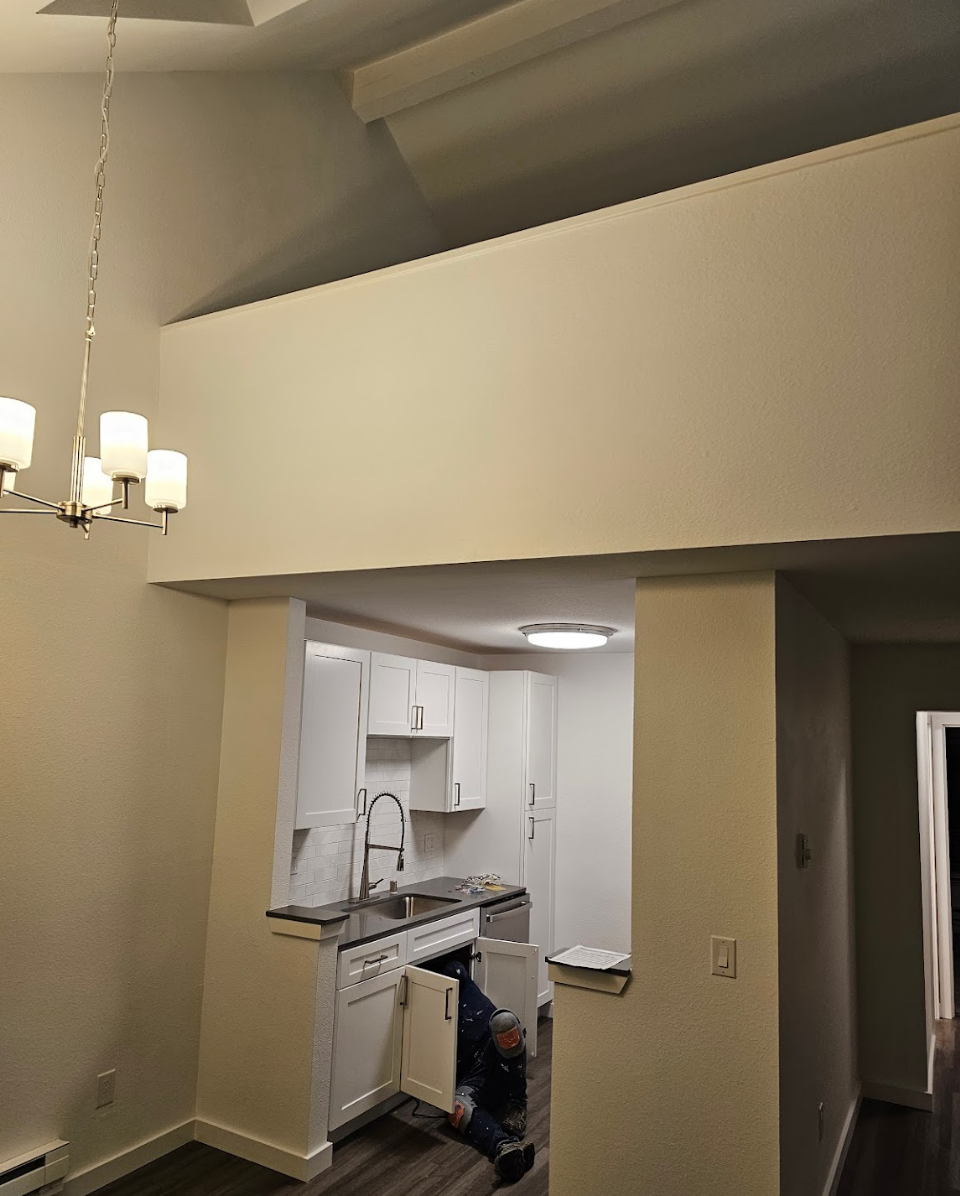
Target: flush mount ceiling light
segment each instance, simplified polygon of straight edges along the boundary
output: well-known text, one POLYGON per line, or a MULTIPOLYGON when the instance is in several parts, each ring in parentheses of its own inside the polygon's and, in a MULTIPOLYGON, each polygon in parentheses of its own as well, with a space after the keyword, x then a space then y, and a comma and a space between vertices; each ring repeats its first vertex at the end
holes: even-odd
POLYGON ((105 172, 110 140, 109 118, 114 75, 114 53, 119 0, 110 0, 107 34, 108 51, 101 105, 101 137, 95 172, 96 194, 93 227, 88 258, 88 284, 84 348, 77 427, 74 439, 69 499, 56 503, 21 492, 18 487, 18 474, 31 465, 36 412, 32 405, 10 397, 0 397, 0 501, 7 494, 37 505, 25 508, 0 507, 0 513, 53 515, 88 536, 95 519, 155 528, 167 533, 169 516, 186 506, 187 460, 183 454, 169 450, 148 450, 148 421, 141 415, 120 411, 104 412, 100 419, 100 457, 85 457, 86 441, 84 424, 92 344, 94 339, 105 172), (160 523, 117 516, 109 513, 117 505, 129 510, 130 486, 145 481, 145 503, 160 515, 160 523))
POLYGON ((615 634, 615 629, 603 626, 569 623, 550 623, 523 626, 519 629, 531 644, 540 647, 569 650, 584 649, 599 647, 606 643, 609 638, 615 634))

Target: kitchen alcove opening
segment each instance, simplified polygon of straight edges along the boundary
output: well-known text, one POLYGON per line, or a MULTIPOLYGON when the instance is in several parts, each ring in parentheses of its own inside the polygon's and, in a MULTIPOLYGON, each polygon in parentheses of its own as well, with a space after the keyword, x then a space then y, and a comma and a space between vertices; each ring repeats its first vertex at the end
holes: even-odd
MULTIPOLYGON (((358 593, 350 602, 378 616, 308 606, 305 626, 296 819, 290 871, 289 908, 317 918, 323 911, 348 919, 340 938, 328 1135, 341 1153, 366 1149, 371 1122, 388 1115, 434 1136, 447 1136, 441 1043, 453 998, 423 978, 424 971, 445 984, 441 965, 456 959, 496 1004, 515 1006, 529 1033, 530 1122, 541 1148, 547 1144, 553 988, 545 959, 557 949, 582 944, 629 952, 634 582, 608 588, 604 605, 591 612, 603 628, 616 624, 617 636, 600 651, 559 652, 534 646, 517 630, 532 620, 494 618, 511 589, 500 579, 474 593, 466 616, 461 589, 424 587, 414 598, 358 593), (507 896, 472 922, 453 907, 438 906, 425 924, 402 921, 403 893, 423 893, 420 904, 451 897, 469 877, 490 884, 489 899, 507 896), (370 904, 356 910, 366 841, 370 904), (420 1087, 411 1081, 408 1054, 416 1048, 417 1032, 430 1049, 415 1058, 420 1087), (413 1116, 412 1091, 436 1120, 413 1116), (404 868, 396 867, 402 836, 404 868), (438 942, 422 946, 428 930, 438 942)), ((480 1157, 466 1145, 457 1165, 468 1170, 480 1157)))

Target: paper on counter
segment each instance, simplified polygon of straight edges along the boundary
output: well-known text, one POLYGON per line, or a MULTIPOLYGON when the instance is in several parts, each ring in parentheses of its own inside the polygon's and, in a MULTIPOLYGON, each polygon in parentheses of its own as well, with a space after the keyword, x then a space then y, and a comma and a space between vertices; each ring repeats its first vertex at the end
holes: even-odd
POLYGON ((580 944, 550 958, 549 962, 571 966, 589 968, 597 970, 605 970, 613 967, 629 958, 629 953, 620 954, 599 949, 585 947, 580 944))

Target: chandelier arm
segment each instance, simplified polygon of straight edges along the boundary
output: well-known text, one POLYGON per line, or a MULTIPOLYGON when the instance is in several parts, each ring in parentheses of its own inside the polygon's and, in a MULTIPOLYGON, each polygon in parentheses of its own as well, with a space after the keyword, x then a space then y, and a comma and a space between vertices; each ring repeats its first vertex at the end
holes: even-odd
POLYGON ((157 523, 115 516, 105 515, 98 515, 96 519, 126 524, 140 526, 160 530, 164 530, 165 526, 165 522, 157 523))
POLYGON ((0 514, 22 514, 45 515, 52 516, 59 513, 55 510, 31 508, 4 508, 0 507, 0 514))
POLYGON ((81 501, 85 437, 85 413, 92 345, 95 334, 95 320, 99 266, 99 247, 101 235, 106 163, 109 151, 110 136, 109 119, 114 77, 114 56, 119 0, 112 0, 107 32, 108 47, 101 103, 101 133, 99 154, 95 169, 96 193, 94 216, 88 259, 88 282, 86 327, 76 436, 74 440, 71 476, 70 501, 76 503, 81 501))
POLYGON ((26 493, 8 489, 5 493, 10 494, 17 498, 35 503, 48 508, 55 512, 60 510, 60 504, 51 502, 26 493))

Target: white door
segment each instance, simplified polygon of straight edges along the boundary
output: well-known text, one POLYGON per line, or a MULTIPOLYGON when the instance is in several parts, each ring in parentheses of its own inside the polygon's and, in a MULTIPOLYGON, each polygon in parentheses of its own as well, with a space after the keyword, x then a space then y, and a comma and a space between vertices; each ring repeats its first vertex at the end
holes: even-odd
POLYGON ((525 803, 530 808, 552 808, 556 806, 557 747, 557 679, 551 676, 528 672, 526 688, 526 775, 525 803))
POLYGON ((416 691, 414 719, 415 734, 420 737, 449 738, 453 736, 455 699, 456 669, 452 666, 419 660, 416 664, 416 691))
POLYGON ((364 784, 369 665, 370 653, 309 641, 305 649, 305 666, 302 703, 296 827, 300 829, 353 822, 358 814, 358 804, 364 784))
POLYGON ((400 1091, 403 1014, 399 999, 399 990, 404 978, 404 968, 397 969, 338 991, 334 1038, 335 1047, 332 1073, 329 1129, 335 1129, 400 1091))
POLYGON ((453 1111, 456 1085, 457 1022, 459 981, 423 969, 407 966, 404 970, 402 1049, 400 1090, 449 1113, 453 1111))
POLYGON ((480 957, 476 960, 475 979, 480 988, 498 1008, 509 1009, 519 1017, 527 1033, 527 1051, 531 1057, 537 1054, 537 1026, 539 987, 539 950, 536 944, 515 942, 482 937, 477 940, 476 949, 480 957))
POLYGON ((538 1006, 551 999, 552 987, 548 981, 546 957, 554 951, 554 904, 556 861, 556 809, 526 809, 524 817, 525 838, 522 882, 527 889, 532 900, 530 938, 540 949, 538 972, 538 1006))
POLYGON ((451 810, 482 809, 486 801, 486 782, 489 675, 485 672, 457 667, 456 672, 453 754, 451 810))
POLYGON ((372 736, 412 736, 415 718, 417 663, 415 659, 373 652, 371 656, 368 734, 372 736))

